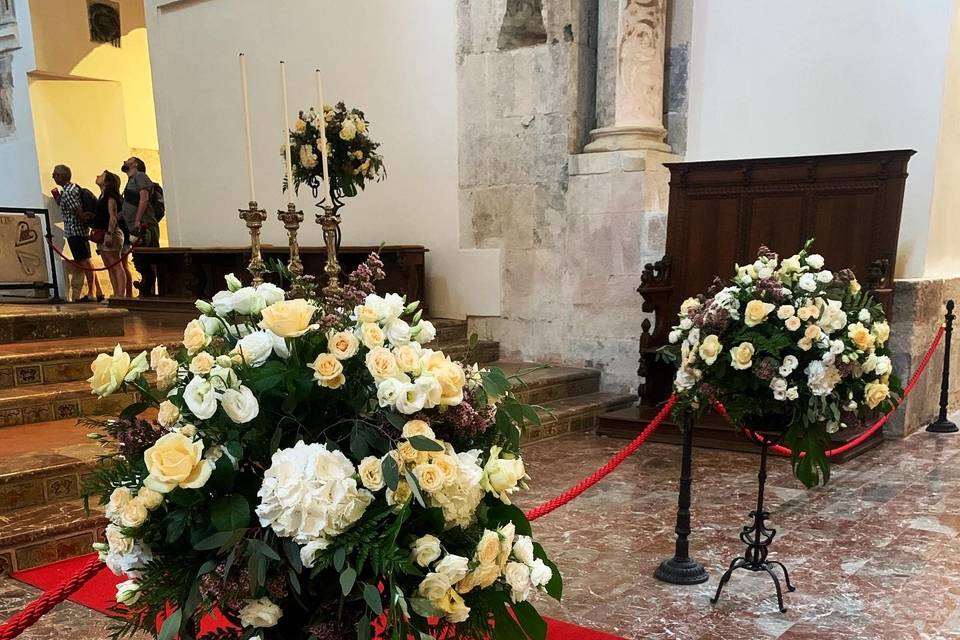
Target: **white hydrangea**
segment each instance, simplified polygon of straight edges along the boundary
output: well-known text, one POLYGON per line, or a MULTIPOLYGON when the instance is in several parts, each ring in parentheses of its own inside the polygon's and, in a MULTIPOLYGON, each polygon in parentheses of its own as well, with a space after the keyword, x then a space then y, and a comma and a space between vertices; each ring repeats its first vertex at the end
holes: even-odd
POLYGON ((301 440, 294 447, 275 451, 258 495, 262 501, 256 510, 262 526, 271 528, 278 536, 292 538, 300 544, 310 544, 319 550, 359 520, 373 499, 373 494, 359 487, 355 478, 356 470, 352 462, 340 451, 332 451, 320 444, 306 444, 301 440))
POLYGON ((479 463, 480 450, 471 450, 467 452, 455 453, 451 446, 447 444, 447 453, 455 457, 457 466, 454 476, 446 482, 441 490, 430 493, 429 500, 432 506, 440 507, 443 513, 447 528, 458 526, 467 527, 474 522, 476 510, 485 493, 481 483, 483 476, 483 470, 479 463))

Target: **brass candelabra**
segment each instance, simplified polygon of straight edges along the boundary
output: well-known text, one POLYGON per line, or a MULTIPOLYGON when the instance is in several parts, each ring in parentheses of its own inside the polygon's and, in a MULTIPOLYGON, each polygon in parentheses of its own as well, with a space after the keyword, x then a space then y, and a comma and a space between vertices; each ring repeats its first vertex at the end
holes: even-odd
POLYGON ((335 297, 342 293, 342 288, 339 277, 341 270, 337 253, 337 238, 340 219, 337 208, 331 204, 321 204, 322 213, 316 213, 316 221, 322 228, 326 251, 326 263, 324 269, 328 282, 323 292, 329 297, 335 297))
POLYGON ((257 201, 249 201, 247 209, 239 209, 239 217, 246 223, 251 239, 251 257, 248 269, 252 276, 252 286, 256 287, 263 283, 263 274, 266 270, 266 266, 262 258, 260 234, 263 222, 268 218, 266 211, 259 208, 257 201))
POLYGON ((298 230, 304 218, 303 212, 297 209, 295 203, 289 203, 286 210, 278 210, 278 218, 283 224, 288 233, 289 253, 288 269, 291 275, 291 284, 290 295, 294 298, 301 297, 304 293, 302 282, 303 270, 303 265, 300 258, 298 239, 298 230))

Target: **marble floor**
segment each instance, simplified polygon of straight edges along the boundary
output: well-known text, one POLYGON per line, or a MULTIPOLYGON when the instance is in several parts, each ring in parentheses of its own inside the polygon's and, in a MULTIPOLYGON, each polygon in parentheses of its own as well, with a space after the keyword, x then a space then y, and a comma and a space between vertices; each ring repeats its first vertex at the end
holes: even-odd
MULTIPOLYGON (((960 555, 960 460, 960 437, 919 433, 903 441, 892 441, 836 469, 827 488, 807 491, 792 478, 787 460, 771 461, 767 503, 778 534, 770 557, 786 563, 798 591, 786 595, 787 614, 778 613, 772 584, 765 574, 736 573, 716 607, 708 601, 726 564, 742 550, 737 535, 755 501, 756 455, 695 449, 692 554, 709 568, 710 581, 699 586, 679 587, 659 583, 651 576, 659 561, 672 555, 679 449, 670 445, 648 444, 600 484, 569 505, 535 522, 535 532, 565 573, 565 598, 559 606, 541 597, 538 605, 549 615, 637 640, 657 639, 724 640, 777 638, 882 640, 960 638, 960 555)), ((525 509, 560 492, 597 468, 626 441, 578 435, 528 445, 526 456, 534 487, 519 502, 525 509)), ((77 640, 103 638, 103 617, 67 602, 21 637, 36 640, 67 636, 77 640)), ((37 592, 8 578, 0 580, 0 618, 4 619, 37 592)))

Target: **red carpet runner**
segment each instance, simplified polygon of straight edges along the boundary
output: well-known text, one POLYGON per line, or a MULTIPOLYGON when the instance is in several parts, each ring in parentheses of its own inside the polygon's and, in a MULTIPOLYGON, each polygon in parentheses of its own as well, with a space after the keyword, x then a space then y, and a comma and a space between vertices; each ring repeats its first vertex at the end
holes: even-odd
MULTIPOLYGON (((102 613, 107 613, 115 601, 116 585, 123 580, 105 569, 99 573, 70 597, 71 601, 102 613)), ((81 569, 91 556, 83 556, 20 572, 13 575, 15 579, 43 590, 55 587, 81 569)), ((605 633, 588 629, 557 620, 548 619, 548 640, 622 640, 620 637, 605 633)))

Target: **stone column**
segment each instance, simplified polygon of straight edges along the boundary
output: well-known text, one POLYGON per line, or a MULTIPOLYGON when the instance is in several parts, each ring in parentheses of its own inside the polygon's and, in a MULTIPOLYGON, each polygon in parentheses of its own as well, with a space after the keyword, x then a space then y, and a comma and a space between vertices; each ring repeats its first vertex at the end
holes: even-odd
POLYGON ((585 146, 584 152, 651 149, 670 152, 670 148, 664 141, 666 133, 663 123, 664 56, 666 34, 667 0, 601 0, 598 51, 598 85, 598 101, 597 110, 599 127, 590 132, 590 142, 585 146), (617 15, 604 20, 607 7, 616 9, 617 15), (612 97, 608 87, 612 80, 614 89, 612 97))

